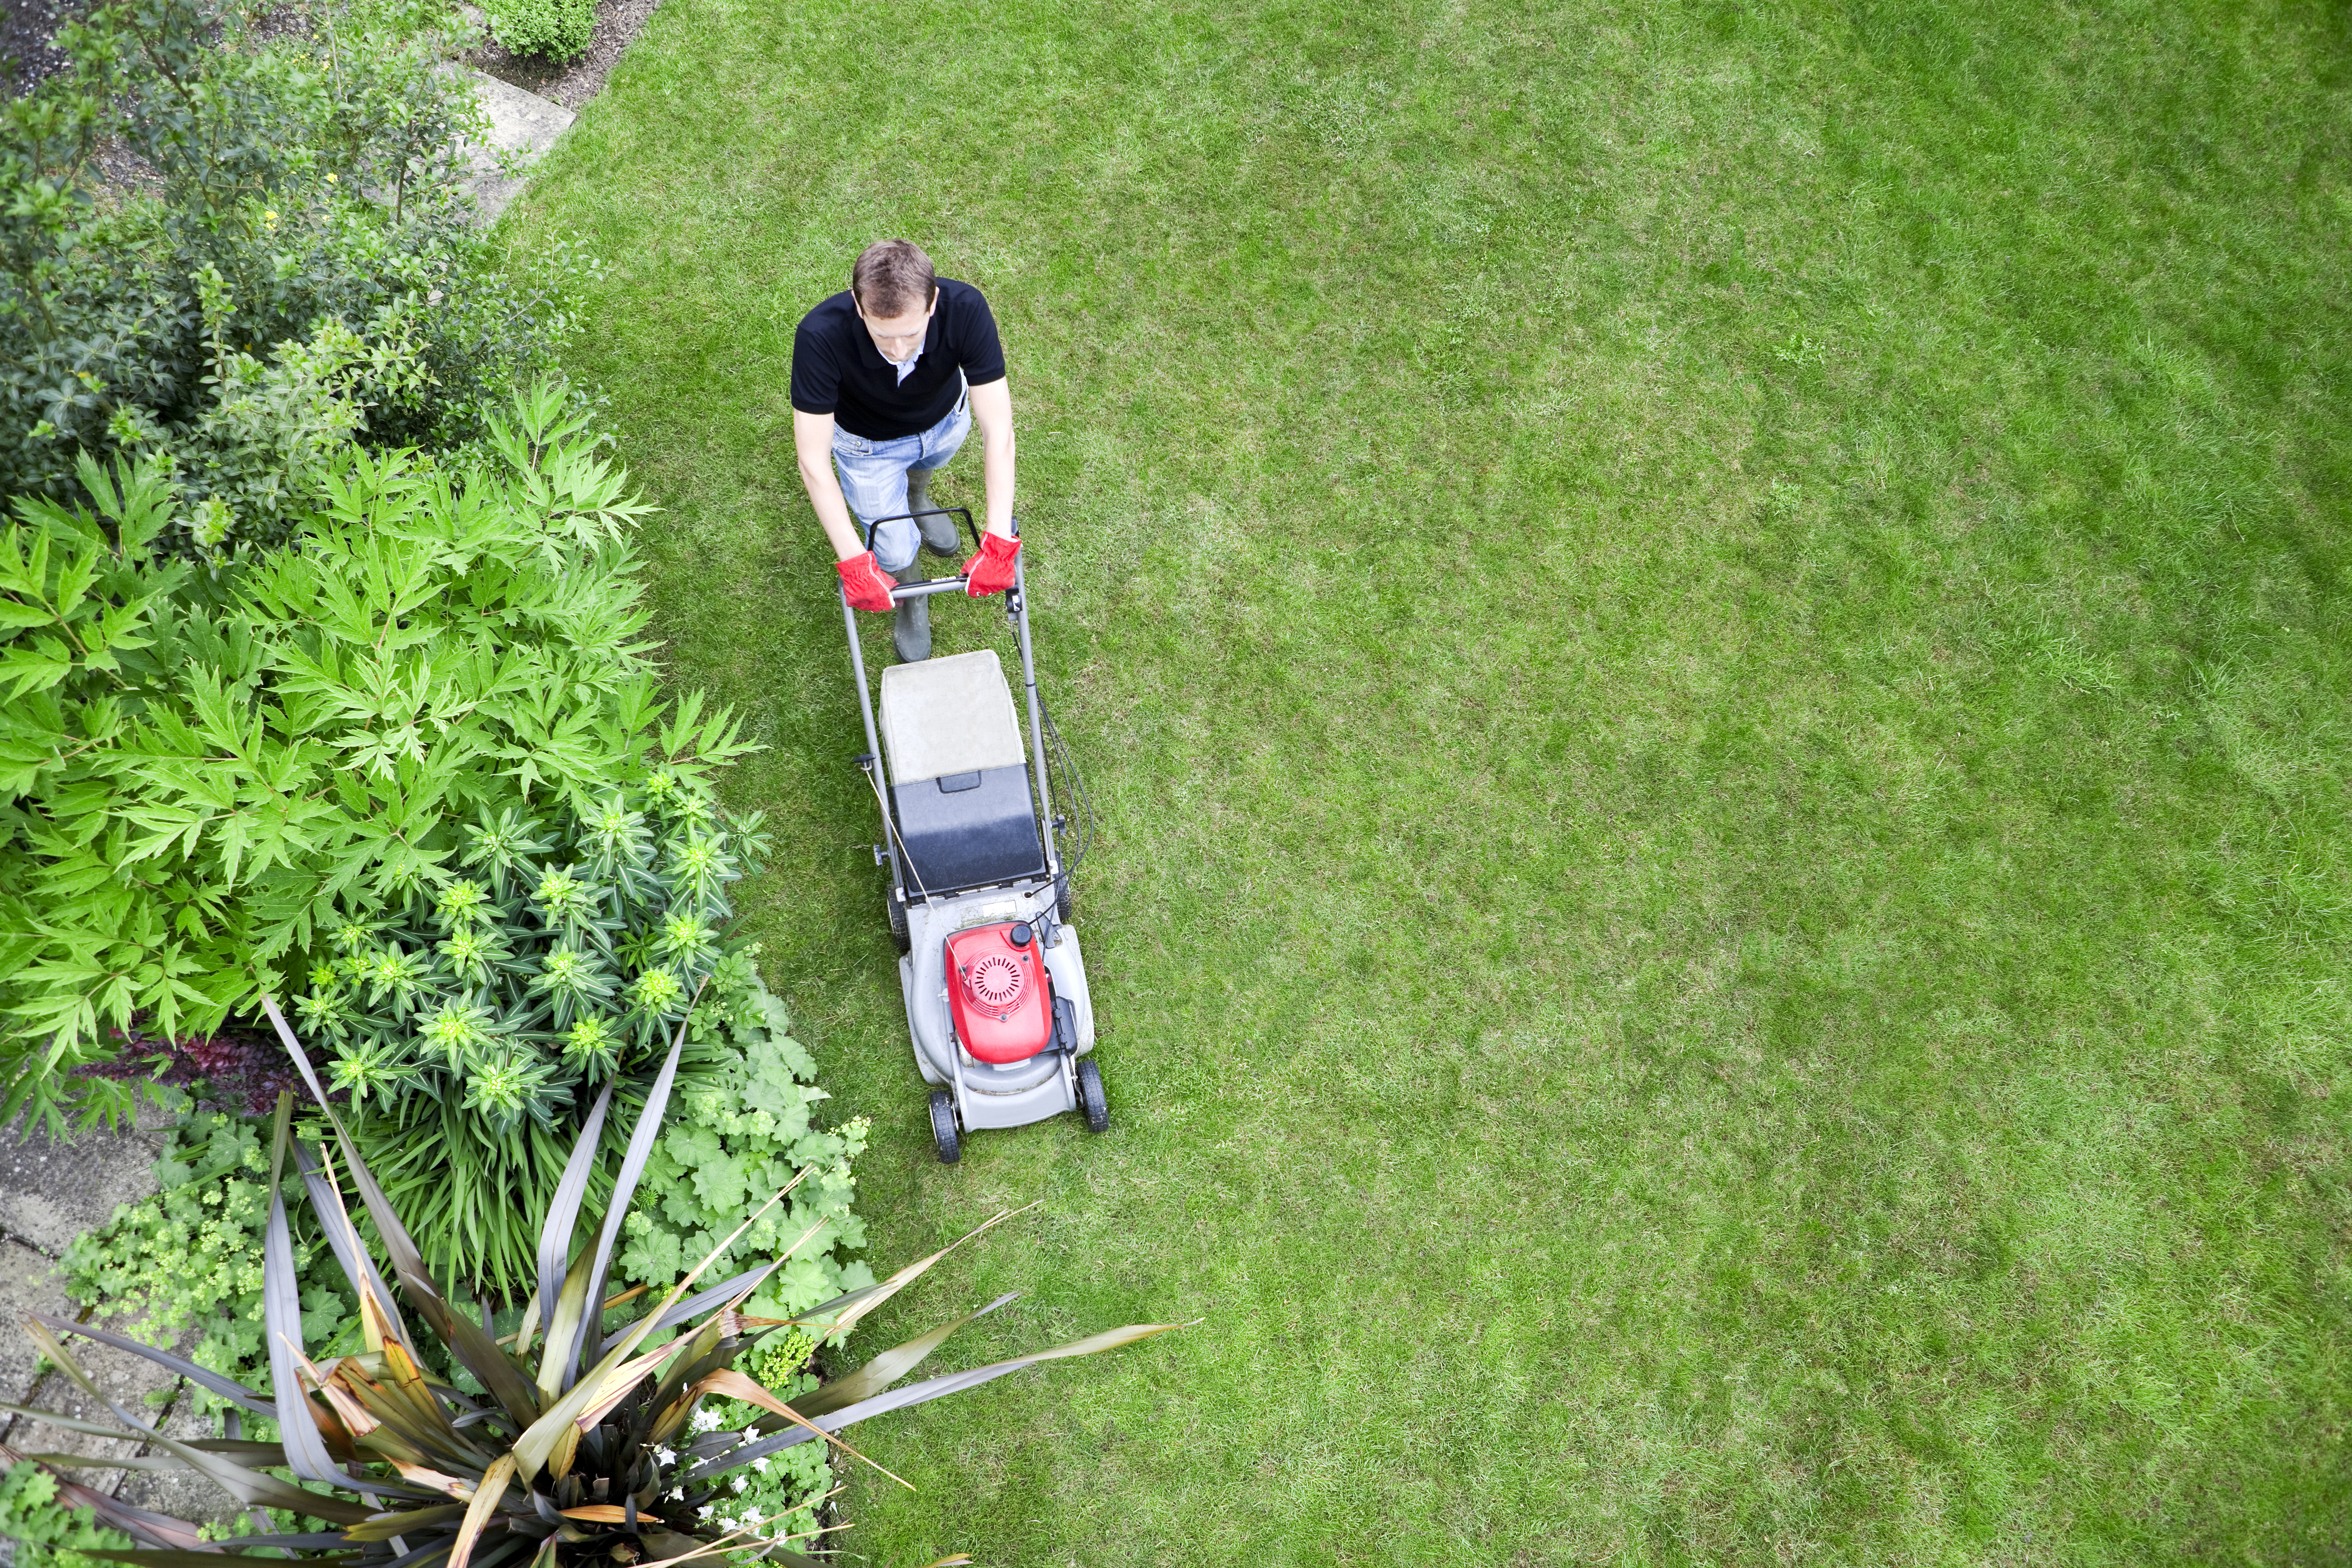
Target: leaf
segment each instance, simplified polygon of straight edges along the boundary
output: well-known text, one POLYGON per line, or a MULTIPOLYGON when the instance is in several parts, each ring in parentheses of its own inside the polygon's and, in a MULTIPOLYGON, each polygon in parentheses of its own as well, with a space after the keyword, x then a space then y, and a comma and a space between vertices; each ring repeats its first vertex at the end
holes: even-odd
POLYGON ((751 1378, 731 1368, 721 1368, 699 1379, 688 1392, 688 1400, 711 1392, 763 1408, 850 1455, 912 1491, 914 1487, 831 1433, 811 1422, 751 1378))
MULTIPOLYGON (((576 1142, 542 1225, 538 1258, 541 1312, 549 1328, 546 1351, 538 1382, 543 1395, 557 1393, 565 1357, 556 1347, 562 1345, 567 1354, 577 1323, 558 1331, 559 1299, 566 1287, 565 1266, 580 1208, 596 1158, 603 1126, 612 1100, 614 1086, 609 1080, 598 1096, 576 1142)), ((582 1300, 585 1300, 586 1280, 583 1274, 582 1300)))
POLYGON ((819 1331, 820 1341, 845 1336, 862 1318, 892 1298, 954 1250, 1007 1219, 1038 1206, 1034 1202, 1020 1209, 1003 1211, 941 1249, 905 1267, 880 1283, 840 1295, 795 1317, 793 1322, 819 1331))
POLYGON ((8 683, 7 700, 13 700, 34 691, 47 690, 61 682, 74 671, 74 662, 65 645, 51 637, 44 637, 11 646, 0 656, 0 680, 8 683))
POLYGON ((137 1354, 197 1384, 252 1414, 276 1418, 276 1408, 243 1384, 176 1354, 147 1345, 100 1327, 35 1311, 31 1317, 56 1331, 81 1335, 104 1344, 137 1354))
MULTIPOLYGON (((130 1414, 98 1387, 61 1343, 38 1324, 27 1322, 27 1331, 39 1349, 86 1394, 103 1404, 129 1428, 149 1444, 178 1456, 242 1503, 287 1509, 339 1523, 355 1523, 374 1511, 365 1505, 316 1493, 240 1466, 166 1436, 130 1414)), ((58 1426, 67 1424, 51 1413, 28 1412, 58 1426)))
MULTIPOLYGON (((856 1422, 962 1392, 1045 1361, 1093 1354, 1190 1324, 1131 1325, 1102 1332, 1065 1345, 962 1373, 945 1374, 866 1400, 814 1420, 814 1425, 829 1433, 856 1422)), ((692 1485, 809 1439, 806 1432, 797 1428, 731 1450, 697 1465, 678 1478, 682 1484, 692 1485)))
MULTIPOLYGON (((699 983, 674 1037, 672 1046, 649 1091, 627 1146, 593 1254, 587 1300, 603 1299, 614 1245, 628 1210, 638 1181, 656 1137, 674 1081, 694 1003, 698 1001, 706 981, 699 983)), ((572 1388, 574 1370, 595 1357, 601 1346, 601 1314, 583 1314, 579 1327, 577 1347, 564 1372, 566 1390, 572 1388)), ((536 1478, 536 1465, 526 1465, 525 1479, 536 1478)))
POLYGON ((393 1331, 413 1361, 417 1352, 392 1304, 391 1293, 373 1260, 360 1246, 339 1192, 326 1170, 313 1161, 306 1146, 295 1145, 299 1168, 314 1211, 320 1216, 324 1233, 354 1295, 361 1300, 363 1324, 368 1319, 372 1301, 381 1314, 383 1326, 393 1331))
MULTIPOLYGON (((98 1560, 145 1565, 149 1568, 222 1568, 225 1554, 216 1551, 156 1549, 152 1550, 103 1550, 84 1548, 79 1550, 80 1555, 98 1560)), ((305 1563, 333 1565, 361 1562, 359 1553, 341 1553, 304 1558, 305 1563)))
POLYGON ((1018 1292, 1003 1294, 987 1305, 872 1358, 855 1372, 827 1383, 794 1401, 794 1408, 803 1415, 813 1417, 827 1414, 875 1395, 914 1370, 959 1329, 1016 1299, 1018 1292))
POLYGON ((289 1139, 286 1113, 290 1097, 281 1094, 268 1190, 270 1205, 265 1237, 262 1290, 268 1350, 275 1397, 275 1411, 289 1467, 303 1479, 365 1493, 381 1491, 375 1484, 346 1474, 329 1453, 298 1368, 303 1351, 299 1290, 280 1181, 282 1156, 289 1139))
MULTIPOLYGON (((723 1302, 745 1296, 757 1289, 783 1260, 776 1259, 745 1271, 719 1284, 678 1302, 657 1315, 652 1331, 689 1321, 723 1302)), ((670 1237, 672 1247, 676 1247, 677 1238, 670 1237)))
POLYGON ((508 1483, 516 1474, 517 1463, 514 1454, 501 1454, 489 1467, 468 1505, 452 1546, 447 1568, 466 1568, 476 1543, 491 1515, 498 1510, 508 1483))

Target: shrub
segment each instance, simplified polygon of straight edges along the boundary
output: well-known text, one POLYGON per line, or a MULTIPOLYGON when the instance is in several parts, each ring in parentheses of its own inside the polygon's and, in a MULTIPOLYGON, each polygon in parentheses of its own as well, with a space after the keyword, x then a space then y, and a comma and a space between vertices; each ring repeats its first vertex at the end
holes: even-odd
POLYGON ((197 569, 157 551, 171 492, 152 462, 107 474, 85 458, 80 480, 98 500, 95 513, 27 498, 0 538, 0 1015, 1 1121, 28 1104, 52 1121, 77 1089, 88 1116, 117 1114, 130 1102, 125 1085, 62 1076, 114 1052, 107 1032, 206 1033, 259 994, 331 959, 333 932, 404 908, 458 876, 467 826, 521 819, 559 804, 586 818, 616 790, 690 784, 745 749, 731 721, 688 696, 673 712, 656 690, 626 526, 642 510, 556 385, 541 384, 492 426, 489 450, 463 468, 355 452, 335 475, 327 509, 291 548, 251 563, 197 569))
MULTIPOLYGON (((614 1147, 658 1068, 666 1035, 688 1022, 683 1089, 717 1078, 751 1045, 762 1050, 765 994, 747 954, 724 955, 719 932, 731 913, 725 895, 756 842, 757 820, 730 826, 700 785, 657 771, 642 792, 616 792, 588 816, 562 812, 552 829, 512 813, 465 827, 455 876, 432 891, 411 888, 400 923, 349 921, 333 933, 341 955, 318 969, 297 1007, 311 1039, 328 1049, 331 1081, 352 1095, 357 1138, 437 1274, 501 1300, 526 1291, 536 1266, 530 1215, 551 1201, 570 1148, 601 1089, 614 1086, 615 1107, 604 1124, 614 1147)), ((602 1202, 611 1168, 601 1162, 588 1173, 594 1201, 602 1202)))
POLYGON ((518 55, 537 55, 560 63, 572 61, 586 53, 592 41, 596 20, 593 0, 494 0, 489 14, 493 35, 505 48, 518 55))
POLYGON ((501 388, 533 375, 574 323, 556 298, 564 268, 512 283, 468 224, 458 184, 480 114, 462 79, 435 72, 447 41, 408 19, 359 15, 341 0, 279 13, 266 34, 212 0, 117 0, 60 35, 75 68, 0 108, 0 491, 73 500, 83 457, 159 459, 181 498, 157 545, 192 555, 285 538, 349 442, 446 449, 476 438, 501 388), (108 180, 96 154, 108 144, 128 151, 145 173, 108 180))

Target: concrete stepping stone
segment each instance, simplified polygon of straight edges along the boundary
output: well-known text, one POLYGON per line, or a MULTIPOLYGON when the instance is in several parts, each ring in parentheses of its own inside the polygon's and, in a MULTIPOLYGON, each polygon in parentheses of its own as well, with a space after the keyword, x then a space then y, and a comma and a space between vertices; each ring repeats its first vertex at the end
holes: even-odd
POLYGON ((37 1128, 26 1137, 16 1126, 0 1131, 0 1231, 56 1258, 79 1236, 110 1221, 118 1205, 139 1202, 159 1191, 152 1168, 163 1150, 163 1132, 156 1128, 93 1129, 67 1141, 55 1141, 37 1128))
POLYGON ((478 223, 486 226, 494 222, 523 187, 521 169, 510 174, 499 168, 499 153, 516 154, 515 163, 525 167, 543 154, 574 121, 573 110, 478 70, 467 72, 490 124, 489 145, 473 148, 472 172, 462 184, 475 195, 478 223))
POLYGON ((63 1278, 53 1258, 15 1239, 0 1240, 0 1402, 23 1405, 32 1391, 38 1353, 21 1326, 28 1313, 37 1311, 71 1317, 77 1311, 67 1296, 63 1278))
MULTIPOLYGON (((79 1236, 110 1221, 118 1205, 142 1201, 160 1189, 152 1168, 161 1153, 168 1115, 152 1108, 142 1118, 150 1124, 111 1131, 94 1129, 64 1142, 15 1125, 0 1131, 0 1402, 48 1409, 111 1426, 111 1415, 58 1371, 35 1375, 38 1353, 21 1325, 30 1311, 77 1317, 59 1264, 64 1251, 79 1236)), ((171 1414, 164 1430, 215 1436, 215 1418, 196 1416, 192 1397, 180 1379, 143 1357, 78 1339, 69 1342, 77 1359, 112 1398, 152 1422, 171 1414)), ((194 1478, 106 1467, 71 1471, 81 1485, 190 1520, 227 1519, 236 1509, 231 1498, 194 1478)), ((67 1431, 27 1417, 0 1417, 0 1441, 20 1453, 44 1452, 95 1458, 128 1458, 144 1451, 138 1440, 105 1438, 67 1431)), ((107 1326, 138 1338, 140 1325, 110 1319, 107 1326)), ((177 1348, 184 1352, 197 1336, 192 1331, 177 1348)))

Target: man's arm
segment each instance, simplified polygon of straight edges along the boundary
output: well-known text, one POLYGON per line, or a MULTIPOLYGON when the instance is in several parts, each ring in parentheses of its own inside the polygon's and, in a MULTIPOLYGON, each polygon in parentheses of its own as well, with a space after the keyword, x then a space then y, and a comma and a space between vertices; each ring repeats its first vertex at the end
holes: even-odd
POLYGON ((986 527, 992 532, 1011 539, 1015 484, 1015 442, 1008 379, 1002 378, 969 389, 971 412, 982 435, 986 527))
MULTIPOLYGON (((831 446, 836 420, 833 414, 814 414, 793 410, 793 433, 798 468, 820 522, 836 552, 837 560, 847 561, 866 551, 860 533, 849 511, 832 462, 831 446)), ((1007 443, 1009 459, 1010 434, 1008 404, 1007 443)), ((1010 490, 1008 464, 1008 515, 1010 490)))

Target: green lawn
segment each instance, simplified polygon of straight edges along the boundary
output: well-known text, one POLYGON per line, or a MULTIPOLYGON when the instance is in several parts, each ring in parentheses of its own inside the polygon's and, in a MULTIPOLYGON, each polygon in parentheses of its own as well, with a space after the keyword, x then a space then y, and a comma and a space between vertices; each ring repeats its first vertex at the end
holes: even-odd
MULTIPOLYGON (((625 458, 664 511, 646 535, 677 674, 737 703, 772 749, 736 772, 731 798, 769 813, 778 847, 745 912, 847 1113, 876 1119, 862 1191, 881 1264, 1034 1197, 1045 1207, 956 1258, 872 1339, 1021 1288, 950 1364, 1126 1321, 1205 1318, 1198 1329, 861 1428, 860 1444, 921 1489, 856 1481, 850 1547, 889 1568, 963 1548, 991 1565, 2343 1563, 2352 1552, 2350 809, 2352 43, 2340 5, 1686 3, 667 0, 508 226, 523 246, 577 233, 605 260, 577 368, 610 394, 625 458), (976 1139, 960 1169, 934 1164, 898 999, 829 560, 792 468, 786 381, 793 326, 870 237, 906 234, 992 297, 1008 338, 1044 666, 1103 822, 1079 886, 1116 1128, 1089 1140, 1074 1121, 976 1139)), ((994 611, 956 608, 942 647, 1003 638, 994 611)))

